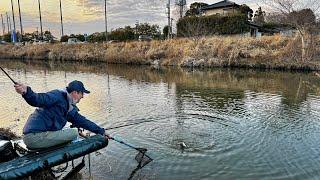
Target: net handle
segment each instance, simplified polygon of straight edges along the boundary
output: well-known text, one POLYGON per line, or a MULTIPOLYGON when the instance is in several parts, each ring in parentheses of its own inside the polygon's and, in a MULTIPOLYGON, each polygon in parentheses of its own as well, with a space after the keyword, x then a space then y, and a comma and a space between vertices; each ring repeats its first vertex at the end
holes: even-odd
POLYGON ((146 154, 144 153, 148 150, 147 149, 143 148, 138 148, 131 145, 127 143, 125 143, 125 142, 114 137, 111 137, 109 138, 119 143, 131 148, 136 150, 144 154, 146 154))

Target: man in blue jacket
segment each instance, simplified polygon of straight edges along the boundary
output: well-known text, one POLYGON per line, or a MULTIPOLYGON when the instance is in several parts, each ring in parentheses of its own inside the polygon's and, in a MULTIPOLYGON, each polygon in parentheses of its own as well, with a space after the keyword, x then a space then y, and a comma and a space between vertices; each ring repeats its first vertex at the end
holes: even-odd
POLYGON ((75 127, 82 128, 104 136, 108 139, 111 137, 105 133, 105 130, 78 113, 79 109, 75 106, 83 97, 84 92, 89 95, 90 91, 86 90, 82 82, 76 80, 71 82, 70 82, 66 88, 61 90, 55 90, 45 93, 36 93, 29 87, 19 83, 15 85, 16 92, 22 95, 22 96, 28 104, 37 108, 29 117, 24 127, 23 132, 24 136, 23 139, 28 148, 33 149, 45 148, 69 142, 76 139, 78 135, 78 128, 62 128, 66 125, 67 121, 71 122, 75 127))

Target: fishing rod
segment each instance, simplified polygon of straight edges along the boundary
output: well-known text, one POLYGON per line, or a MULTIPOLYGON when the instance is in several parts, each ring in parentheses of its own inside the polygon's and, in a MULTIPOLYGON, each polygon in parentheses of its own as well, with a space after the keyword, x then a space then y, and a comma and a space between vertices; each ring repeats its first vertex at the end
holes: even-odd
MULTIPOLYGON (((142 121, 134 123, 127 124, 113 127, 105 128, 105 130, 109 130, 125 127, 135 125, 143 123, 152 122, 154 122, 160 120, 166 119, 170 117, 171 116, 162 116, 155 118, 156 119, 142 121)), ((122 121, 122 123, 127 122, 133 121, 131 120, 129 121, 122 121)), ((138 120, 144 120, 142 119, 135 119, 135 121, 138 120)))
POLYGON ((109 130, 125 127, 135 125, 143 123, 152 122, 157 121, 155 120, 151 120, 147 121, 143 121, 135 123, 128 124, 124 125, 117 126, 108 128, 105 128, 105 130, 109 130))
POLYGON ((18 84, 17 82, 13 80, 7 72, 1 67, 0 68, 6 75, 15 85, 18 84))

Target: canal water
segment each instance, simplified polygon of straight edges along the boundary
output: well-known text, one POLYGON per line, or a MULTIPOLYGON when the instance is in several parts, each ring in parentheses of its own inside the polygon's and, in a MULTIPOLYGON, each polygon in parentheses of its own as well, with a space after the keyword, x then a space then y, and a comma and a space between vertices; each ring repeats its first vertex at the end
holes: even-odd
MULTIPOLYGON (((157 69, 147 66, 132 66, 97 64, 34 62, 22 62, 2 60, 0 64, 15 80, 30 86, 37 92, 45 92, 53 89, 65 87, 67 83, 73 80, 82 80, 91 93, 83 98, 79 105, 80 113, 105 128, 120 126, 135 123, 141 123, 135 125, 109 130, 110 134, 138 147, 148 148, 148 154, 155 160, 133 175, 133 179, 318 179, 320 175, 320 79, 312 73, 221 69, 200 70, 194 69, 165 68, 157 69), (186 146, 183 150, 180 145, 183 142, 186 146)), ((134 159, 137 152, 111 140, 108 147, 91 155, 91 168, 94 179, 128 179, 137 165, 134 159)), ((29 106, 14 90, 12 82, 2 73, 0 73, 0 127, 10 128, 20 135, 24 124, 29 114, 33 112, 34 108, 29 106)), ((88 168, 82 170, 83 177, 88 177, 88 168)))

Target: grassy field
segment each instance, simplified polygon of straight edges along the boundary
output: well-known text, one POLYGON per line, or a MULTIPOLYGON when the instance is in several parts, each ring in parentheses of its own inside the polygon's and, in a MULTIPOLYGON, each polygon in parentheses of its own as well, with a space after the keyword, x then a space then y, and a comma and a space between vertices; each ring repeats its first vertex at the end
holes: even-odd
POLYGON ((185 38, 161 41, 141 42, 129 42, 105 44, 79 44, 75 45, 57 44, 30 45, 22 46, 6 45, 0 46, 0 58, 5 59, 28 59, 41 60, 64 61, 99 62, 126 64, 139 64, 190 67, 237 67, 256 68, 279 69, 293 69, 320 70, 320 38, 318 37, 308 49, 308 56, 313 57, 306 61, 301 59, 301 40, 298 38, 291 38, 279 36, 265 36, 261 38, 255 38, 235 36, 215 36, 195 39, 187 39, 185 38))

